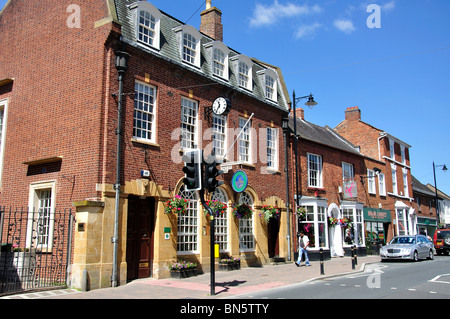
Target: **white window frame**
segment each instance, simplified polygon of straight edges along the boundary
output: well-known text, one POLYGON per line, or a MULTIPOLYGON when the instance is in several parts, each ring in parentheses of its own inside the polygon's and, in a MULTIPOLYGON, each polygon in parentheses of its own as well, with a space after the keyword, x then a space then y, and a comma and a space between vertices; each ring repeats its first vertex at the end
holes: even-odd
POLYGON ((409 193, 408 176, 408 172, 407 168, 403 167, 402 169, 403 177, 403 190, 404 192, 403 196, 409 197, 409 193))
POLYGON ((198 102, 194 100, 184 97, 182 97, 181 100, 181 136, 180 147, 184 150, 194 149, 198 144, 198 102))
POLYGON ((129 7, 133 12, 135 24, 135 37, 137 42, 144 45, 155 49, 160 50, 160 37, 161 29, 160 27, 162 14, 156 7, 150 3, 145 1, 140 1, 133 4, 129 7), (151 44, 149 41, 143 41, 140 37, 140 29, 141 25, 140 20, 141 12, 145 12, 149 14, 154 20, 154 29, 148 28, 145 29, 151 30, 154 34, 151 44))
MULTIPOLYGON (((231 214, 227 211, 231 208, 227 207, 223 215, 215 216, 215 231, 216 241, 215 243, 219 245, 219 252, 228 252, 230 245, 229 240, 230 236, 229 233, 230 229, 229 224, 229 217, 231 214)), ((228 207, 228 198, 226 191, 222 188, 217 188, 212 195, 212 200, 217 200, 227 205, 228 207)))
POLYGON ((369 194, 376 194, 376 181, 375 177, 376 177, 374 170, 368 169, 367 170, 367 176, 368 186, 367 184, 369 194))
POLYGON ((396 166, 395 164, 391 164, 391 173, 392 185, 393 189, 392 190, 394 195, 398 195, 397 175, 396 166))
POLYGON ((261 78, 264 95, 265 99, 276 103, 278 98, 278 77, 274 70, 268 69, 263 70, 258 72, 262 77, 261 78))
POLYGON ((250 120, 244 129, 244 126, 248 120, 242 117, 239 117, 239 133, 242 129, 242 132, 239 137, 238 142, 238 156, 239 160, 248 163, 252 163, 252 142, 251 144, 252 138, 251 134, 252 132, 251 128, 252 126, 252 121, 250 120))
POLYGON ((327 202, 323 200, 307 199, 301 200, 300 201, 300 207, 306 208, 306 212, 305 220, 299 220, 299 216, 297 216, 297 225, 302 224, 313 224, 314 227, 314 247, 311 243, 313 242, 309 237, 310 242, 310 249, 314 251, 315 250, 319 250, 320 248, 327 249, 329 248, 329 242, 328 235, 329 237, 328 225, 327 202), (321 225, 324 237, 324 241, 323 246, 320 246, 320 227, 321 225), (312 211, 308 207, 312 207, 312 211))
POLYGON ((49 251, 52 249, 53 238, 54 234, 54 219, 55 213, 56 191, 56 181, 52 180, 50 181, 46 181, 31 183, 29 190, 29 208, 27 230, 26 246, 29 248, 37 248, 49 251), (50 206, 46 206, 42 212, 42 209, 39 194, 44 191, 51 191, 50 206), (45 236, 47 240, 45 244, 38 241, 41 236, 45 236), (44 234, 40 234, 39 231, 44 228, 48 230, 44 234))
POLYGON ((222 115, 212 114, 212 133, 213 147, 215 148, 215 152, 216 156, 223 159, 226 151, 227 145, 227 116, 222 115))
MULTIPOLYGON (((350 218, 353 223, 353 242, 350 244, 345 241, 346 235, 343 231, 342 238, 344 247, 350 247, 353 245, 360 247, 365 247, 364 221, 363 210, 363 204, 357 203, 345 202, 341 204, 341 214, 342 218, 350 218), (358 242, 358 237, 362 241, 358 242)), ((351 230, 348 227, 346 231, 351 230)))
POLYGON ((204 45, 205 49, 209 52, 211 60, 211 70, 213 75, 220 78, 224 80, 229 80, 229 56, 230 50, 223 42, 219 41, 214 41, 208 43, 204 45))
POLYGON ((354 169, 353 164, 344 162, 342 162, 342 169, 343 181, 353 181, 354 179, 354 169))
POLYGON ((322 156, 316 154, 308 153, 307 152, 308 170, 308 187, 318 188, 322 188, 323 186, 323 171, 322 160, 322 156), (317 185, 312 184, 311 181, 312 177, 313 178, 317 181, 317 185), (311 166, 313 163, 317 165, 317 169, 313 169, 311 166), (313 171, 314 173, 315 171, 316 175, 314 178, 312 175, 313 171), (318 159, 313 161, 311 159, 318 159))
POLYGON ((395 151, 394 142, 395 144, 394 140, 390 139, 389 138, 390 154, 390 158, 395 161, 395 151))
POLYGON ((200 68, 201 54, 201 44, 200 46, 202 36, 199 31, 192 26, 188 25, 183 25, 174 29, 177 34, 179 43, 179 48, 180 58, 182 62, 195 67, 200 68), (188 50, 192 52, 194 54, 188 54, 188 50), (185 40, 190 42, 188 44, 185 40), (189 59, 186 57, 190 57, 189 59))
POLYGON ((0 186, 2 185, 3 179, 3 165, 4 155, 5 143, 6 131, 7 123, 8 105, 8 101, 9 100, 5 99, 4 100, 0 100, 0 110, 1 114, 0 121, 1 128, 0 129, 0 178, 0 186))
POLYGON ((237 76, 237 80, 240 88, 250 91, 254 90, 253 89, 253 64, 252 60, 248 57, 244 55, 238 55, 229 59, 234 62, 234 70, 237 76))
POLYGON ((383 173, 379 173, 378 176, 379 194, 381 196, 386 196, 386 183, 385 174, 383 173))
MULTIPOLYGON (((239 252, 251 252, 255 251, 255 234, 254 236, 255 228, 255 213, 253 213, 251 217, 241 218, 239 220, 239 252)), ((254 200, 252 195, 249 192, 245 191, 240 193, 238 201, 239 205, 240 204, 244 203, 251 207, 252 211, 254 208, 254 200)))
POLYGON ((401 163, 405 165, 406 165, 406 156, 405 147, 404 145, 400 145, 401 151, 401 163))
POLYGON ((267 160, 267 167, 272 170, 278 170, 279 165, 278 160, 279 156, 278 155, 278 130, 277 128, 267 127, 267 146, 266 150, 267 160))
POLYGON ((189 200, 188 209, 187 214, 178 214, 177 219, 177 254, 179 255, 194 254, 199 253, 200 239, 200 228, 201 223, 200 214, 200 206, 197 192, 185 190, 183 185, 178 193, 181 197, 189 200))
POLYGON ((156 143, 156 125, 157 113, 156 115, 157 107, 157 88, 142 82, 136 80, 135 85, 134 114, 133 115, 133 139, 139 141, 154 143, 156 143), (139 126, 138 123, 142 123, 139 126))

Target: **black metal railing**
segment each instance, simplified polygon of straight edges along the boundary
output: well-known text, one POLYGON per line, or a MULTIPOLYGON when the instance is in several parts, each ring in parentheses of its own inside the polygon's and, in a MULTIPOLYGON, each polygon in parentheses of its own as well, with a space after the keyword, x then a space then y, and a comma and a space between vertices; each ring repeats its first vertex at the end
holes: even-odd
POLYGON ((0 295, 45 288, 67 287, 68 269, 71 262, 71 251, 74 217, 70 209, 56 211, 44 210, 32 211, 21 209, 15 209, 0 207, 0 295))

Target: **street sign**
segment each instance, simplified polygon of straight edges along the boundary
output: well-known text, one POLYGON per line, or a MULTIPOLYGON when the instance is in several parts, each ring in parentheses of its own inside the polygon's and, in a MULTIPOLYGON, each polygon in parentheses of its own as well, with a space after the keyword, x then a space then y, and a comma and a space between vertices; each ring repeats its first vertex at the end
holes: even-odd
POLYGON ((239 170, 235 172, 232 178, 231 182, 233 190, 239 193, 243 192, 246 188, 248 184, 248 179, 247 175, 244 171, 240 170, 239 170))

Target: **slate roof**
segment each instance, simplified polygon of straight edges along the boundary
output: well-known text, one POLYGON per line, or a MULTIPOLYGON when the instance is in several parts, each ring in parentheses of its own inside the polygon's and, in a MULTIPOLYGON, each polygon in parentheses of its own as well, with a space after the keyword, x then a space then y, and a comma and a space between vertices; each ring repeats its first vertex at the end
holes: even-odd
POLYGON ((435 197, 435 193, 431 191, 428 187, 423 184, 416 178, 412 175, 411 174, 412 179, 412 183, 413 191, 419 193, 430 196, 435 197))
MULTIPOLYGON (((229 81, 220 79, 212 75, 211 64, 211 54, 207 53, 204 45, 215 40, 202 33, 201 44, 201 68, 197 69, 187 65, 182 61, 176 34, 174 29, 183 25, 184 23, 164 12, 160 10, 161 14, 161 37, 160 50, 155 50, 138 43, 135 34, 135 25, 129 6, 138 1, 132 0, 108 0, 114 1, 115 11, 117 15, 117 22, 121 23, 122 40, 128 44, 139 48, 148 53, 169 61, 176 64, 182 68, 186 68, 203 76, 209 80, 215 82, 233 89, 257 99, 271 106, 289 113, 289 98, 283 78, 279 68, 259 61, 257 59, 251 58, 253 62, 253 92, 239 87, 238 78, 233 68, 229 67, 229 81), (266 69, 271 69, 278 74, 279 81, 277 87, 277 103, 267 100, 264 93, 264 85, 257 74, 257 72, 266 69)), ((229 58, 242 54, 230 48, 229 58)), ((223 28, 226 29, 226 24, 223 28)))
MULTIPOLYGON (((351 144, 351 143, 341 136, 328 126, 322 127, 306 121, 298 117, 296 121, 297 129, 297 134, 301 140, 302 139, 334 148, 343 151, 357 155, 363 156, 359 151, 358 147, 351 144)), ((289 126, 292 132, 294 132, 294 119, 291 115, 289 118, 289 126)))

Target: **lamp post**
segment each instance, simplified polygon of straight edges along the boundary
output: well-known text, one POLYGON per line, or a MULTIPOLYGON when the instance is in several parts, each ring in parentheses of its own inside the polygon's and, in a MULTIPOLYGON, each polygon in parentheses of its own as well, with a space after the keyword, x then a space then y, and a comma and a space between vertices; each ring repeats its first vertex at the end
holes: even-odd
POLYGON ((442 169, 445 173, 448 170, 445 164, 441 165, 435 165, 434 160, 433 162, 433 169, 435 193, 435 197, 436 213, 436 217, 438 225, 438 229, 439 227, 440 219, 439 212, 438 193, 437 185, 436 180, 436 171, 435 173, 436 167, 442 167, 442 169))
POLYGON ((289 178, 288 155, 288 135, 289 121, 288 117, 283 117, 282 122, 282 126, 284 139, 285 149, 285 176, 286 182, 286 200, 287 206, 286 204, 287 222, 287 235, 286 237, 287 241, 288 257, 288 261, 291 261, 291 242, 290 235, 291 231, 290 224, 290 212, 289 185, 289 178))
POLYGON ((293 91, 293 104, 294 126, 294 154, 295 158, 296 186, 296 197, 295 195, 296 207, 300 206, 299 205, 299 196, 298 175, 298 152, 297 148, 298 142, 296 120, 296 105, 297 101, 299 102, 300 100, 308 98, 308 101, 304 104, 307 106, 311 108, 316 105, 318 104, 318 103, 314 101, 313 95, 311 94, 307 96, 297 97, 295 95, 295 91, 293 91))
POLYGON ((115 205, 114 228, 114 237, 112 238, 113 248, 113 259, 111 281, 112 287, 118 287, 118 239, 119 217, 120 186, 121 156, 121 138, 122 130, 121 126, 122 118, 123 85, 123 78, 128 66, 128 59, 130 56, 127 52, 119 51, 116 52, 115 65, 118 72, 119 91, 118 94, 118 122, 116 132, 117 138, 116 171, 116 183, 114 184, 115 194, 115 205))

